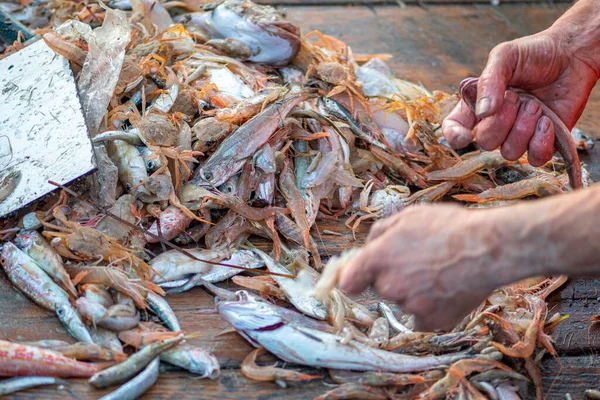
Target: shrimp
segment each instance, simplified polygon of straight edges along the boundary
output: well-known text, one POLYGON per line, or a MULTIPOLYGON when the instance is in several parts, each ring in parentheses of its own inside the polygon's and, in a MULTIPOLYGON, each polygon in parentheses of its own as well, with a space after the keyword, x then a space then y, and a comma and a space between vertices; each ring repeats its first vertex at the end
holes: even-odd
POLYGON ((424 189, 427 185, 423 176, 416 171, 404 161, 400 158, 376 146, 372 146, 370 150, 373 155, 374 156, 387 167, 399 174, 402 177, 406 179, 411 183, 412 183, 424 189))
POLYGON ((241 364, 241 371, 247 378, 260 381, 272 381, 295 382, 303 382, 323 378, 322 376, 305 374, 297 371, 283 369, 272 366, 257 366, 256 361, 257 357, 266 353, 266 349, 261 347, 248 354, 248 355, 241 364))
POLYGON ((495 151, 491 152, 481 152, 469 158, 464 158, 453 166, 445 169, 434 171, 428 173, 428 181, 451 180, 462 180, 470 176, 475 174, 484 169, 490 169, 508 165, 512 165, 516 163, 505 160, 499 151, 495 151))
POLYGON ((84 63, 87 56, 86 52, 76 45, 65 40, 57 33, 52 31, 44 34, 42 37, 44 41, 52 50, 68 59, 81 69, 84 63))
POLYGON ((564 193, 561 183, 550 174, 538 176, 490 189, 475 195, 471 194, 462 194, 453 196, 456 200, 469 202, 482 203, 493 201, 503 201, 521 199, 530 196, 542 197, 564 193))
POLYGON ((337 387, 320 396, 316 397, 315 400, 334 400, 351 399, 374 400, 387 400, 391 397, 388 395, 388 391, 382 388, 376 388, 366 385, 355 383, 348 383, 337 387))
POLYGON ((60 255, 79 261, 88 260, 97 260, 100 258, 111 263, 122 264, 125 260, 129 261, 129 265, 135 270, 142 279, 149 279, 151 268, 130 249, 121 245, 112 238, 93 228, 85 227, 73 222, 69 221, 61 209, 58 207, 53 210, 54 217, 64 225, 64 227, 45 222, 41 223, 47 228, 55 229, 59 232, 44 230, 43 235, 47 238, 59 238, 61 243, 66 249, 68 253, 60 255))
POLYGON ((260 276, 256 277, 236 276, 232 277, 233 284, 234 283, 244 288, 256 290, 265 296, 273 297, 284 300, 285 296, 282 290, 278 287, 270 276, 264 277, 260 276))
POLYGON ((306 249, 310 247, 310 226, 306 214, 306 206, 302 196, 296 185, 296 178, 288 160, 286 159, 283 163, 283 169, 280 174, 280 178, 279 182, 281 191, 292 214, 298 226, 302 232, 303 238, 303 243, 306 249))

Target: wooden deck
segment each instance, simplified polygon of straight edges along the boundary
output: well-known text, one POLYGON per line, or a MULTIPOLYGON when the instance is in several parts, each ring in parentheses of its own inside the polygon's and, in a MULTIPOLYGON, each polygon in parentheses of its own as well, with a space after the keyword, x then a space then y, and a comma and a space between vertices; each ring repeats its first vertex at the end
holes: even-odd
MULTIPOLYGON (((363 6, 287 7, 288 18, 297 23, 306 31, 316 29, 340 38, 352 46, 355 53, 391 53, 394 57, 389 63, 399 77, 421 82, 430 89, 454 90, 462 78, 478 74, 484 65, 489 51, 497 43, 545 29, 565 10, 566 6, 551 6, 537 1, 535 6, 446 6, 418 7, 378 6, 373 9, 363 6)), ((168 298, 187 332, 201 332, 201 336, 192 341, 217 354, 222 367, 222 376, 218 381, 196 380, 189 374, 172 370, 161 373, 158 383, 146 394, 145 398, 160 399, 202 398, 207 399, 310 399, 328 390, 329 380, 323 379, 284 390, 273 384, 247 381, 239 371, 241 360, 252 348, 235 333, 218 334, 230 327, 218 315, 201 312, 213 307, 212 297, 197 287, 189 292, 168 298)), ((555 333, 556 345, 560 353, 560 359, 545 358, 542 363, 546 398, 561 399, 569 392, 575 399, 583 398, 584 389, 598 388, 599 365, 594 357, 600 348, 599 330, 590 329, 590 317, 600 309, 600 280, 574 280, 551 299, 551 309, 570 315, 569 319, 559 325, 555 333)), ((0 339, 24 340, 69 339, 55 316, 38 308, 9 284, 4 274, 0 274, 0 339)), ((21 399, 98 398, 107 391, 92 390, 84 381, 70 380, 71 384, 63 390, 52 388, 30 390, 13 397, 21 399)), ((321 224, 319 230, 336 230, 345 234, 341 237, 315 233, 325 257, 353 245, 352 236, 341 224, 321 224)), ((595 112, 600 104, 600 91, 596 91, 579 126, 593 136, 598 137, 600 120, 595 112)), ((600 180, 600 151, 596 149, 583 156, 595 180, 600 180)), ((312 4, 312 1, 289 0, 290 4, 312 4)), ((365 238, 366 226, 358 236, 358 243, 365 238)), ((366 4, 379 4, 380 0, 370 0, 366 4)), ((524 398, 533 398, 531 390, 524 398)))

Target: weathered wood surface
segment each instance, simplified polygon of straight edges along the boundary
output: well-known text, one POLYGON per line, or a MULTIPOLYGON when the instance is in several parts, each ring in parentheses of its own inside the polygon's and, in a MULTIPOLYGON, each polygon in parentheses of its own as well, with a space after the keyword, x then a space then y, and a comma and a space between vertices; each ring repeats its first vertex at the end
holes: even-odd
MULTIPOLYGON (((391 5, 402 7, 415 4, 422 6, 437 5, 467 5, 484 4, 488 5, 492 4, 492 0, 257 0, 256 3, 262 4, 266 4, 274 6, 336 6, 348 6, 365 7, 371 9, 375 8, 376 6, 391 5)), ((541 6, 571 3, 569 0, 556 0, 552 1, 546 0, 500 0, 497 4, 523 4, 541 6)))
MULTIPOLYGON (((296 7, 288 9, 288 17, 306 30, 316 29, 342 39, 352 46, 355 53, 390 53, 395 56, 388 63, 400 77, 421 82, 430 89, 454 90, 463 77, 478 74, 485 64, 489 50, 499 42, 545 29, 565 10, 565 6, 556 7, 538 6, 468 7, 440 6, 425 10, 420 8, 378 7, 376 14, 364 7, 296 7)), ((296 388, 282 389, 273 384, 250 382, 243 377, 237 368, 251 347, 235 333, 218 334, 230 327, 215 314, 207 313, 213 306, 212 297, 198 287, 189 292, 168 298, 186 331, 202 333, 193 342, 215 353, 224 369, 222 378, 215 382, 194 379, 191 375, 180 372, 162 372, 158 383, 145 397, 149 398, 264 399, 294 398, 309 399, 328 390, 327 380, 318 380, 296 388)), ((557 360, 547 357, 542 364, 545 388, 549 398, 564 398, 564 393, 571 393, 574 398, 582 398, 583 390, 597 386, 598 367, 593 367, 595 354, 600 348, 600 330, 590 329, 590 317, 600 309, 600 280, 577 280, 566 285, 564 289, 552 297, 551 310, 570 314, 570 318, 559 325, 555 333, 557 345, 561 355, 568 355, 557 360)), ((70 340, 56 317, 38 308, 10 285, 4 274, 0 274, 0 339, 24 340, 55 339, 70 340)), ((320 233, 314 233, 325 257, 354 245, 350 232, 339 223, 326 222, 320 225, 320 233), (339 231, 343 236, 322 234, 325 229, 339 231)), ((93 390, 82 380, 72 381, 67 389, 46 388, 26 391, 13 398, 97 398, 106 392, 93 390)), ((600 120, 593 114, 600 102, 600 91, 592 97, 580 126, 589 133, 598 137, 600 132, 597 127, 600 120)), ((584 157, 596 180, 600 180, 600 151, 596 149, 584 157)), ((364 240, 366 229, 366 225, 358 233, 358 244, 364 240)))

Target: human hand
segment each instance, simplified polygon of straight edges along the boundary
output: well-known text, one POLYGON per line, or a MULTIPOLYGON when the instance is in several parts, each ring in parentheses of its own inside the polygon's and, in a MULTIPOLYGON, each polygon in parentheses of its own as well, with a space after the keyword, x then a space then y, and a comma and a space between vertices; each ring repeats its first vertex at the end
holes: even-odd
POLYGON ((527 151, 529 162, 534 166, 540 166, 550 160, 555 152, 554 143, 554 128, 551 121, 541 114, 540 106, 534 100, 520 104, 518 95, 506 87, 523 89, 533 94, 555 112, 569 129, 573 128, 583 111, 590 93, 598 79, 600 69, 596 57, 588 57, 584 51, 576 51, 570 42, 575 40, 561 22, 544 32, 501 44, 491 51, 486 68, 482 73, 478 84, 476 113, 462 100, 443 121, 442 130, 450 145, 456 148, 466 147, 476 136, 478 145, 487 152, 501 147, 502 155, 509 160, 516 160, 527 151))
POLYGON ((467 314, 475 308, 497 287, 522 278, 524 272, 520 262, 512 258, 514 254, 520 254, 518 244, 512 244, 510 231, 511 223, 506 220, 511 216, 500 209, 480 210, 468 210, 456 205, 440 204, 439 205, 413 206, 388 219, 377 222, 372 227, 365 246, 351 263, 342 270, 340 280, 340 289, 351 293, 359 293, 371 284, 386 299, 397 302, 403 311, 415 315, 418 330, 432 330, 438 328, 452 328, 467 314))

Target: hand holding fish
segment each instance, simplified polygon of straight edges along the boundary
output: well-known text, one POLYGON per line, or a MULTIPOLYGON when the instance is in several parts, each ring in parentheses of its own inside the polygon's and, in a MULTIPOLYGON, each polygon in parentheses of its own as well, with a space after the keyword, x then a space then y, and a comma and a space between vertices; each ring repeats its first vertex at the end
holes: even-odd
POLYGON ((583 111, 590 93, 600 75, 600 55, 598 51, 598 39, 594 29, 600 24, 598 14, 591 12, 592 2, 581 2, 572 8, 550 28, 537 34, 501 44, 491 51, 486 68, 482 73, 473 98, 477 98, 475 110, 463 100, 456 106, 443 123, 443 131, 449 143, 456 148, 465 147, 475 138, 482 149, 490 151, 500 147, 504 158, 514 161, 528 151, 529 162, 537 167, 550 160, 556 149, 561 150, 558 143, 559 129, 556 122, 547 117, 543 109, 545 105, 557 115, 570 132, 583 111), (538 98, 541 102, 519 96, 523 89, 538 98))

